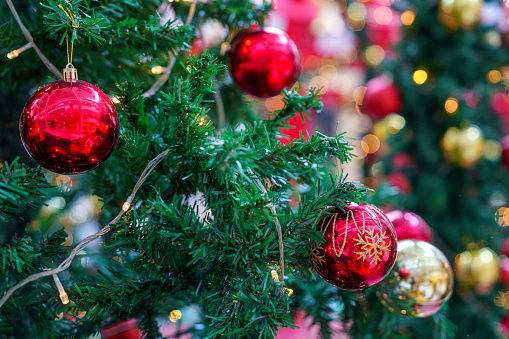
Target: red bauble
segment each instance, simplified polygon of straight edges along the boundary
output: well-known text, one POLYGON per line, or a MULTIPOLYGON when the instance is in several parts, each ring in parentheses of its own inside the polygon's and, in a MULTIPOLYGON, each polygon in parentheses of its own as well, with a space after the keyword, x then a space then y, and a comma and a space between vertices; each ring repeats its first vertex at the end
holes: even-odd
POLYGON ((60 80, 48 84, 42 87, 33 94, 25 105, 20 121, 20 130, 22 141, 28 153, 42 166, 51 171, 63 174, 80 174, 94 169, 106 160, 113 151, 119 134, 119 122, 115 107, 104 93, 96 87, 86 82, 78 80, 60 80))
POLYGON ((402 97, 398 88, 393 84, 392 80, 384 76, 379 76, 369 80, 366 84, 366 89, 361 107, 361 111, 374 119, 380 119, 392 113, 399 113, 402 106, 402 97))
POLYGON ((317 246, 310 246, 309 256, 317 271, 324 280, 342 289, 349 290, 358 290, 367 288, 381 281, 391 270, 395 262, 397 254, 397 240, 393 225, 382 211, 373 205, 366 204, 348 203, 344 211, 340 209, 334 210, 332 216, 321 219, 317 224, 317 229, 323 231, 325 238, 325 242, 317 246))
POLYGON ((504 255, 508 257, 509 257, 509 238, 506 238, 502 244, 500 252, 504 255))
POLYGON ((424 241, 429 243, 433 243, 433 236, 431 228, 428 225, 421 217, 411 212, 404 212, 400 210, 394 210, 387 213, 387 216, 394 226, 398 241, 407 240, 419 240, 424 241))
POLYGON ((500 263, 500 272, 499 279, 500 281, 505 287, 507 290, 509 287, 509 258, 507 257, 506 257, 502 259, 500 263))
POLYGON ((501 139, 500 143, 502 148, 501 161, 504 166, 508 169, 509 169, 509 135, 508 135, 501 139))
POLYGON ((101 330, 101 335, 103 339, 138 339, 142 338, 143 334, 138 327, 136 319, 132 319, 130 320, 121 322, 101 330))
POLYGON ((230 72, 233 79, 240 88, 247 93, 257 97, 268 97, 277 95, 286 87, 293 84, 298 78, 300 71, 300 60, 299 53, 295 44, 287 34, 280 30, 275 28, 255 28, 244 32, 234 39, 229 55, 230 61, 230 72))

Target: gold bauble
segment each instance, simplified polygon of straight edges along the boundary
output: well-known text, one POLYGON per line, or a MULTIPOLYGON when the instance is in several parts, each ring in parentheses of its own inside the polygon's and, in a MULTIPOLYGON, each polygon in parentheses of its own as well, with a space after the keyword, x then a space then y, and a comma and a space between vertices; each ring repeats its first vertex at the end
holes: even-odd
POLYGON ((453 274, 451 266, 445 255, 435 246, 424 241, 410 240, 403 240, 398 243, 398 254, 395 265, 391 273, 380 285, 378 294, 383 304, 392 312, 412 317, 427 317, 437 312, 443 303, 450 298, 453 288, 453 274))
POLYGON ((483 156, 484 152, 485 140, 481 131, 480 128, 474 125, 467 125, 459 129, 455 127, 450 127, 444 135, 441 141, 441 147, 444 153, 445 159, 449 162, 454 163, 464 168, 469 168, 475 166, 483 156))
POLYGON ((464 29, 470 29, 479 22, 483 0, 440 0, 438 14, 439 18, 448 29, 453 31, 461 27, 464 29))
POLYGON ((454 269, 456 277, 460 286, 464 288, 473 289, 479 294, 486 294, 490 292, 493 286, 497 282, 499 275, 499 257, 494 251, 486 247, 478 249, 474 244, 470 244, 467 251, 457 255, 455 259, 454 269))

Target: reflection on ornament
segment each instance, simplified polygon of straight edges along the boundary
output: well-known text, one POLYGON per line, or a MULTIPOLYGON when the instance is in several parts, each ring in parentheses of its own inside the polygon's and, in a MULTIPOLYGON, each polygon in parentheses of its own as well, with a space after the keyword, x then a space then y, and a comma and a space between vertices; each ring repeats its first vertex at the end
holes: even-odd
POLYGON ((499 259, 496 253, 490 249, 486 247, 478 249, 475 244, 470 244, 467 246, 468 250, 456 256, 454 268, 455 274, 460 286, 464 288, 473 289, 479 294, 486 294, 490 292, 493 286, 497 282, 499 275, 499 259))
POLYGON ((63 174, 78 174, 87 172, 96 168, 108 158, 113 151, 119 134, 119 123, 115 107, 105 94, 96 87, 86 82, 77 80, 77 72, 72 66, 63 70, 67 79, 52 82, 42 87, 33 94, 25 105, 20 121, 20 132, 23 144, 30 155, 42 166, 51 171, 63 174))
POLYGON ((478 23, 480 19, 483 0, 440 0, 438 17, 449 30, 453 31, 461 27, 466 30, 473 28, 474 25, 478 23))
POLYGON ((412 317, 427 317, 439 311, 441 305, 450 298, 453 288, 453 273, 450 265, 446 257, 438 248, 424 241, 404 240, 398 243, 398 254, 394 268, 390 275, 380 284, 378 294, 382 302, 392 312, 412 317))
POLYGON ((441 145, 445 158, 449 162, 454 163, 464 168, 469 168, 475 166, 482 157, 484 153, 485 140, 479 127, 473 125, 470 125, 459 128, 451 127, 447 130, 442 139, 441 145))
POLYGON ((397 241, 393 226, 382 211, 373 205, 365 204, 350 203, 345 207, 345 211, 338 209, 334 210, 332 216, 321 219, 317 224, 317 229, 323 232, 325 237, 325 243, 316 245, 310 245, 309 252, 310 260, 324 280, 340 288, 348 290, 358 290, 367 288, 381 281, 391 269, 395 261, 397 241))

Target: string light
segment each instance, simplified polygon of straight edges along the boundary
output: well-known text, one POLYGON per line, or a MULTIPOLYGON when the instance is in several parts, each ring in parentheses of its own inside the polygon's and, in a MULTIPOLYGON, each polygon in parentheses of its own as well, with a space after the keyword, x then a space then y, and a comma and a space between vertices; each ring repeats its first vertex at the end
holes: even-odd
POLYGON ((413 80, 417 85, 421 85, 425 83, 428 77, 428 75, 426 71, 424 70, 416 70, 413 74, 413 80))
POLYGON ((119 104, 120 102, 121 101, 117 98, 119 97, 113 96, 112 98, 112 102, 115 104, 119 104))
POLYGON ((451 115, 452 115, 457 111, 459 104, 457 99, 453 97, 449 97, 446 101, 444 107, 447 113, 451 115))
POLYGON ((182 316, 182 312, 179 310, 174 310, 170 312, 169 318, 171 322, 177 322, 182 316))
POLYGON ((151 68, 151 72, 154 74, 159 74, 163 73, 163 72, 165 69, 166 68, 161 66, 157 65, 159 66, 155 66, 151 68))
POLYGON ((125 211, 129 210, 130 206, 130 203, 129 202, 125 202, 122 206, 122 210, 125 211))
POLYGON ((61 302, 65 305, 69 303, 69 299, 67 294, 64 289, 57 275, 55 274, 51 275, 53 276, 55 283, 59 292, 59 296, 61 300, 61 302))
POLYGON ((20 48, 18 49, 13 50, 7 54, 7 58, 10 59, 16 58, 17 57, 24 51, 28 49, 33 47, 33 43, 31 41, 20 48))

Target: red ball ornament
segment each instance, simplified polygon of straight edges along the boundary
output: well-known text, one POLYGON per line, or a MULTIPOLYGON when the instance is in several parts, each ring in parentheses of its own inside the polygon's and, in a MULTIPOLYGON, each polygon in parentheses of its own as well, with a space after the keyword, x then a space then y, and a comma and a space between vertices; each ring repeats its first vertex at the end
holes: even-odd
POLYGON ((500 272, 499 279, 500 281, 504 286, 507 290, 509 287, 509 258, 506 257, 502 259, 500 263, 500 272))
POLYGON ((136 319, 132 319, 120 322, 107 328, 101 330, 101 335, 103 339, 139 339, 143 337, 143 333, 141 331, 138 327, 136 319))
POLYGON ((114 106, 105 94, 96 87, 86 82, 77 80, 77 71, 73 68, 65 68, 66 79, 52 82, 38 89, 30 98, 24 108, 20 121, 20 132, 22 141, 27 152, 42 166, 51 171, 63 174, 78 174, 87 172, 96 168, 108 158, 113 151, 119 134, 119 120, 114 106), (68 72, 75 72, 73 78, 68 72))
POLYGON ((245 92, 257 97, 268 97, 277 95, 286 87, 295 83, 300 73, 300 57, 296 46, 292 39, 284 32, 278 29, 265 27, 247 30, 234 39, 229 55, 230 63, 230 72, 233 79, 238 86, 245 92))
POLYGON ((387 213, 387 216, 394 226, 398 241, 407 240, 419 240, 424 241, 429 243, 433 243, 433 236, 431 228, 428 225, 421 217, 411 212, 404 212, 400 210, 394 210, 387 213))
POLYGON ((379 76, 369 80, 366 84, 366 90, 362 102, 361 111, 374 119, 380 119, 392 113, 399 113, 402 106, 402 97, 400 91, 388 77, 384 76, 379 76))
POLYGON ((500 252, 504 255, 508 257, 509 257, 509 238, 506 238, 502 244, 500 252))
POLYGON ((317 229, 323 232, 325 237, 325 243, 309 247, 310 260, 322 278, 333 285, 346 290, 359 290, 367 288, 381 281, 391 270, 395 262, 397 254, 397 240, 393 225, 382 211, 373 205, 367 204, 348 203, 344 211, 340 209, 334 210, 332 216, 321 219, 317 224, 317 229))
POLYGON ((503 138, 502 138, 500 142, 502 149, 501 161, 504 166, 508 169, 509 169, 509 135, 508 135, 503 138))

